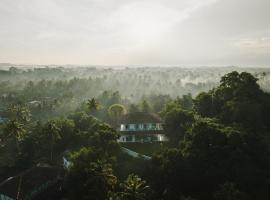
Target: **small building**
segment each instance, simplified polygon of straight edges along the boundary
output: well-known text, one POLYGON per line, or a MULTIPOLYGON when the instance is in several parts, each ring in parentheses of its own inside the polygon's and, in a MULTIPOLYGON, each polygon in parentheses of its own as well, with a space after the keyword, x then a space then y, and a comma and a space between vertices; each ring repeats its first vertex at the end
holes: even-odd
POLYGON ((155 113, 141 112, 133 112, 135 113, 130 113, 123 116, 120 122, 119 128, 118 128, 121 135, 119 141, 120 142, 126 143, 131 142, 160 142, 167 141, 167 139, 164 133, 162 125, 162 121, 160 117, 156 114, 155 113))
POLYGON ((37 101, 36 100, 28 102, 29 107, 37 107, 41 106, 42 102, 41 101, 37 101))

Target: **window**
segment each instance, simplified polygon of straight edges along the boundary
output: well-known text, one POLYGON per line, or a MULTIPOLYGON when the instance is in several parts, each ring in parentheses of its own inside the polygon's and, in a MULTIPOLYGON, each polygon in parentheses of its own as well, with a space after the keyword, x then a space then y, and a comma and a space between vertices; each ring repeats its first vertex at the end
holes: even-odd
POLYGON ((144 138, 144 142, 151 142, 152 140, 153 139, 149 136, 148 136, 144 138))
POLYGON ((142 135, 135 135, 135 141, 138 142, 143 142, 144 138, 144 136, 142 135))
POLYGON ((158 125, 157 123, 157 129, 159 130, 163 130, 162 126, 163 125, 159 123, 158 125))
POLYGON ((146 131, 147 127, 147 124, 143 124, 143 127, 146 131))
POLYGON ((135 130, 135 124, 129 124, 129 129, 131 130, 135 130))
POLYGON ((128 142, 132 142, 133 138, 132 136, 126 136, 126 141, 128 142))

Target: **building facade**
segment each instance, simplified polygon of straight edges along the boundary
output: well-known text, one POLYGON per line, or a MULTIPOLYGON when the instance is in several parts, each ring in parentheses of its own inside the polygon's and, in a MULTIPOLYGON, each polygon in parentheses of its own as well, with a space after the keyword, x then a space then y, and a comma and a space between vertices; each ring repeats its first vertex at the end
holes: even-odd
POLYGON ((119 129, 121 136, 119 140, 119 142, 125 142, 123 143, 130 142, 160 142, 167 141, 167 139, 163 132, 162 121, 158 115, 153 113, 141 112, 133 112, 135 113, 130 113, 125 115, 122 119, 118 129, 119 129))

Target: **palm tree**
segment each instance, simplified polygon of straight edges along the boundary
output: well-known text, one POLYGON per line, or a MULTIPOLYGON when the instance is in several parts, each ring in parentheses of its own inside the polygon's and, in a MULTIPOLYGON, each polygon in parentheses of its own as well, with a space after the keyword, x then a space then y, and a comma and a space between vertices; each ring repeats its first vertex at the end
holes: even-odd
POLYGON ((29 122, 31 118, 31 114, 29 109, 25 106, 23 106, 19 104, 15 105, 10 106, 8 110, 10 111, 11 117, 13 119, 15 119, 19 121, 24 123, 29 122))
POLYGON ((95 98, 91 98, 93 99, 89 99, 87 103, 87 106, 90 111, 97 111, 99 109, 100 105, 96 100, 95 98))
POLYGON ((8 122, 5 128, 4 132, 7 138, 13 137, 14 138, 15 138, 17 150, 19 153, 19 140, 20 142, 23 138, 25 133, 25 129, 23 127, 23 123, 22 125, 19 121, 15 120, 12 120, 8 122))
POLYGON ((54 146, 57 140, 60 139, 60 135, 59 133, 60 129, 59 128, 55 122, 55 121, 51 120, 53 121, 48 122, 46 127, 45 130, 46 135, 49 137, 50 141, 50 160, 52 163, 53 159, 54 146))
POLYGON ((146 200, 147 198, 147 193, 149 192, 150 188, 147 184, 146 186, 146 181, 142 180, 141 178, 136 175, 132 174, 130 174, 125 182, 119 185, 122 187, 123 190, 124 191, 119 193, 121 198, 121 199, 128 200, 146 200))

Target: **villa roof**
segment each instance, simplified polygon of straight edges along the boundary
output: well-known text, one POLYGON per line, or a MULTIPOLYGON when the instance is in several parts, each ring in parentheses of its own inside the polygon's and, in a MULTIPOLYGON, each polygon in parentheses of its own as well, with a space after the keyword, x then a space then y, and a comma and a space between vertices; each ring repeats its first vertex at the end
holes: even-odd
POLYGON ((160 117, 156 114, 155 113, 141 112, 132 112, 134 113, 129 113, 123 116, 120 122, 124 124, 130 124, 147 123, 161 123, 162 121, 160 117))

